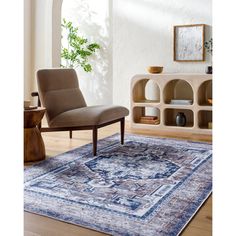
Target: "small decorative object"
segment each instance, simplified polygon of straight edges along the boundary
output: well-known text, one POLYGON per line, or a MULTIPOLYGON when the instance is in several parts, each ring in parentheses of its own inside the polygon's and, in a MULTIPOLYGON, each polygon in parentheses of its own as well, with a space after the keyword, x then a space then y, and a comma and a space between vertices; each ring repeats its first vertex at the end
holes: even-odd
POLYGON ((212 122, 208 122, 208 129, 212 129, 212 122))
POLYGON ((24 103, 24 108, 28 108, 30 105, 31 101, 27 100, 25 100, 24 103))
POLYGON ((184 113, 182 112, 178 112, 176 116, 176 125, 179 126, 185 126, 186 124, 186 117, 184 113))
POLYGON ((213 70, 212 71, 212 66, 207 66, 206 68, 206 72, 205 70, 206 74, 212 74, 213 70))
POLYGON ((208 99, 208 103, 212 105, 213 101, 212 99, 208 99))
POLYGON ((149 73, 162 73, 163 69, 163 67, 159 66, 149 66, 147 69, 149 73))
POLYGON ((204 24, 196 24, 194 25, 184 25, 174 26, 174 61, 184 62, 189 61, 204 61, 205 59, 204 48, 205 26, 204 24))
MULTIPOLYGON (((209 40, 204 43, 204 47, 206 48, 207 53, 209 53, 209 54, 212 59, 213 51, 213 40, 211 37, 209 40)), ((206 69, 206 73, 208 74, 212 74, 213 70, 212 71, 212 66, 207 66, 206 69)))

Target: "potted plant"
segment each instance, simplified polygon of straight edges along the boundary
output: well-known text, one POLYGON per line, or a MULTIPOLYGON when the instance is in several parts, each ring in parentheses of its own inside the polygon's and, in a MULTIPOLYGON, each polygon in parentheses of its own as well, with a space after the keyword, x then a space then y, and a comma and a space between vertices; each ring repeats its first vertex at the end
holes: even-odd
MULTIPOLYGON (((209 53, 211 58, 212 58, 213 52, 213 40, 211 37, 209 40, 204 43, 204 47, 205 47, 207 52, 209 53)), ((211 66, 207 66, 206 71, 207 74, 212 74, 212 64, 211 66)))
POLYGON ((67 47, 62 46, 61 53, 61 58, 64 59, 61 65, 61 67, 66 68, 75 68, 79 66, 81 66, 86 72, 90 72, 92 71, 92 67, 89 63, 89 57, 93 55, 96 51, 96 50, 100 49, 100 45, 96 43, 90 43, 87 38, 83 37, 78 34, 78 27, 74 27, 72 23, 72 22, 64 20, 63 18, 63 23, 61 24, 62 28, 62 31, 66 31, 67 43, 67 47))

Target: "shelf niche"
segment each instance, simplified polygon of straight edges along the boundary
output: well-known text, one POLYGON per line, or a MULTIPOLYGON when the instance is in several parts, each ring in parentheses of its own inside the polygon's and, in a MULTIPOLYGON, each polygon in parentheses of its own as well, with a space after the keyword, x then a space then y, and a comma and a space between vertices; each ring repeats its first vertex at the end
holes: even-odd
POLYGON ((198 104, 203 106, 206 105, 204 106, 209 106, 213 105, 209 103, 208 99, 212 99, 212 80, 208 80, 204 82, 200 85, 198 92, 198 104))
POLYGON ((137 103, 159 103, 160 101, 160 89, 158 85, 155 81, 148 79, 142 79, 135 84, 133 91, 133 101, 137 103))
POLYGON ((212 123, 212 111, 208 111, 203 110, 199 111, 198 116, 198 125, 200 129, 209 129, 209 122, 212 123))
MULTIPOLYGON (((138 123, 142 124, 140 122, 140 118, 143 116, 157 116, 159 119, 160 121, 160 110, 158 108, 150 107, 134 107, 133 110, 133 121, 134 123, 138 123)), ((151 124, 149 125, 154 125, 152 124, 151 124)), ((155 125, 157 125, 156 123, 155 125)))
POLYGON ((176 124, 176 116, 178 112, 183 112, 185 114, 186 118, 186 125, 182 127, 193 127, 194 122, 193 121, 193 111, 188 109, 169 109, 169 108, 164 110, 165 124, 167 126, 174 126, 179 127, 176 124))
POLYGON ((191 86, 187 81, 179 79, 174 79, 176 80, 171 80, 171 81, 167 83, 164 89, 164 101, 166 104, 170 104, 172 99, 188 100, 192 100, 193 102, 193 90, 191 86))

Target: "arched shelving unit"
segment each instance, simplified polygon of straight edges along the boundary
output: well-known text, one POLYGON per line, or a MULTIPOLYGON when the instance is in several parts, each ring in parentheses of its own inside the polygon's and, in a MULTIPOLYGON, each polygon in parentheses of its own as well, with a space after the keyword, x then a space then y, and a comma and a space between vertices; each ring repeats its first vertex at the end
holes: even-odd
POLYGON ((212 106, 210 105, 208 100, 212 101, 212 75, 208 74, 144 74, 142 75, 136 75, 132 78, 131 85, 131 128, 138 129, 146 129, 170 131, 185 132, 204 134, 212 134, 212 106), (146 124, 141 122, 141 118, 146 116, 157 117, 159 123, 155 125, 146 124), (186 120, 186 126, 177 126, 176 121, 176 116, 178 112, 184 113, 186 120), (155 91, 155 93, 147 95, 150 91, 155 91))
POLYGON ((198 113, 198 127, 201 129, 211 129, 212 125, 212 111, 206 110, 200 110, 198 113))
POLYGON ((198 90, 198 104, 202 106, 211 106, 212 104, 212 80, 206 80, 208 81, 204 81, 200 86, 198 90))
POLYGON ((193 90, 191 86, 187 81, 180 79, 173 79, 175 80, 170 80, 166 85, 164 89, 163 96, 164 94, 164 101, 166 104, 170 104, 172 99, 177 100, 191 100, 193 103, 193 90))
POLYGON ((136 103, 159 103, 160 101, 160 89, 158 85, 154 80, 146 79, 142 79, 135 84, 133 90, 133 101, 136 103))

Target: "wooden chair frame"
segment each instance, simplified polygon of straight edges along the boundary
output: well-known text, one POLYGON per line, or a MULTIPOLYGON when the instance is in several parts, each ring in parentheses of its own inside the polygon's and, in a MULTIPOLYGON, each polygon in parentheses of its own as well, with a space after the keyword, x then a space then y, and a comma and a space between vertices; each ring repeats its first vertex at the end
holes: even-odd
MULTIPOLYGON (((48 132, 65 131, 69 131, 69 137, 72 138, 72 131, 79 130, 93 130, 93 155, 96 156, 97 152, 97 145, 98 129, 111 124, 115 123, 120 122, 121 141, 122 146, 124 144, 124 140, 125 122, 125 117, 121 117, 123 118, 118 119, 105 123, 98 125, 84 126, 66 127, 42 127, 41 124, 41 122, 38 126, 40 132, 48 132)), ((41 103, 38 92, 32 92, 31 95, 33 97, 38 97, 38 102, 37 100, 38 106, 41 106, 41 103)))

